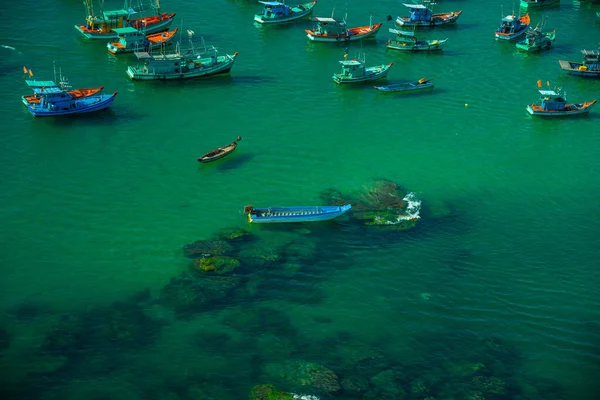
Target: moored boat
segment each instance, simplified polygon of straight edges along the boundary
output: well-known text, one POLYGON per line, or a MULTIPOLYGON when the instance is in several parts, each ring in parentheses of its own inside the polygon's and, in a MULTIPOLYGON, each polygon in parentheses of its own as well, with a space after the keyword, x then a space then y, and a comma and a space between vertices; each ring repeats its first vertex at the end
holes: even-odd
POLYGON ((520 0, 520 7, 526 9, 535 9, 555 7, 560 5, 560 0, 520 0))
POLYGON ((357 58, 351 60, 347 60, 347 51, 344 56, 344 60, 339 62, 342 66, 342 71, 339 73, 334 73, 333 80, 338 84, 363 82, 372 81, 386 77, 393 64, 391 61, 388 65, 384 64, 377 66, 366 67, 365 62, 364 53, 357 58))
POLYGON ((263 12, 254 16, 254 21, 264 24, 272 24, 288 22, 302 18, 312 13, 317 0, 310 2, 293 6, 289 6, 283 2, 275 1, 258 1, 264 5, 263 12))
POLYGON ((560 88, 553 90, 541 90, 542 82, 538 80, 538 85, 540 96, 538 103, 528 105, 526 109, 528 113, 534 116, 546 116, 550 117, 576 115, 590 112, 591 107, 596 103, 596 100, 576 104, 572 103, 567 103, 566 96, 560 88))
POLYGON ((409 16, 403 17, 398 16, 396 20, 396 24, 403 26, 431 27, 453 23, 457 21, 463 10, 443 13, 438 13, 434 14, 432 10, 423 4, 408 4, 404 3, 403 5, 409 9, 409 16))
POLYGON ((118 34, 118 42, 107 42, 107 48, 109 52, 113 54, 130 53, 137 51, 148 51, 152 49, 160 47, 169 43, 177 32, 178 27, 171 31, 167 31, 153 34, 146 35, 141 31, 135 28, 129 27, 124 28, 116 28, 112 30, 118 34))
POLYGON ((146 14, 148 11, 141 9, 136 9, 128 7, 120 10, 102 11, 97 15, 93 10, 92 0, 83 0, 86 7, 86 25, 75 25, 75 27, 82 35, 88 39, 118 39, 118 34, 113 30, 116 29, 130 27, 143 30, 146 34, 154 33, 167 30, 174 20, 175 13, 163 13, 160 8, 159 0, 155 0, 155 4, 151 8, 151 14, 143 17, 131 18, 136 14, 146 14))
POLYGON ((239 135, 235 141, 227 145, 213 150, 197 158, 197 161, 201 163, 206 163, 218 160, 232 153, 236 149, 238 142, 243 139, 239 135))
POLYGON ((538 25, 534 29, 530 28, 527 30, 525 38, 521 41, 516 43, 516 48, 523 51, 530 52, 534 52, 542 50, 551 48, 556 37, 556 31, 547 32, 543 32, 543 26, 546 24, 538 25))
POLYGON ((244 212, 247 214, 249 223, 283 223, 306 222, 315 222, 331 220, 344 214, 351 209, 351 204, 340 206, 312 206, 280 207, 256 208, 249 205, 245 207, 244 212))
POLYGON ((528 14, 521 16, 517 17, 513 14, 511 15, 505 16, 502 20, 500 25, 495 32, 495 37, 499 39, 507 40, 511 40, 516 38, 520 36, 525 33, 527 29, 530 24, 530 18, 528 14))
POLYGON ((217 49, 213 46, 207 47, 203 45, 203 49, 196 49, 192 41, 193 31, 188 30, 190 48, 185 51, 180 50, 180 43, 177 43, 175 50, 170 52, 161 52, 157 54, 153 54, 146 52, 134 52, 135 56, 144 64, 133 66, 129 66, 127 70, 128 77, 133 80, 169 80, 178 79, 201 78, 221 74, 229 73, 234 63, 238 53, 219 55, 217 49))
POLYGON ((341 20, 332 18, 317 17, 312 20, 317 22, 317 25, 312 29, 306 29, 305 31, 309 40, 317 42, 329 42, 352 41, 369 38, 374 38, 381 27, 382 23, 372 24, 372 16, 369 25, 351 28, 348 28, 345 20, 341 20))
MULTIPOLYGON (((99 93, 103 90, 103 86, 96 88, 84 88, 67 90, 69 95, 76 99, 79 98, 91 96, 99 93)), ((31 80, 28 85, 32 90, 35 88, 48 88, 52 87, 63 88, 61 81, 58 84, 53 81, 39 81, 31 80)), ((35 103, 39 103, 41 99, 35 92, 31 95, 26 95, 22 96, 22 100, 25 105, 35 103)))
MULTIPOLYGON (((57 116, 86 113, 102 110, 111 106, 117 94, 116 92, 109 94, 103 94, 99 91, 92 95, 83 97, 69 94, 70 91, 65 79, 61 78, 62 85, 40 86, 40 81, 34 81, 26 80, 27 85, 31 88, 35 97, 40 100, 36 102, 27 102, 23 99, 28 111, 36 117, 44 117, 57 116)), ((52 80, 47 83, 54 83, 52 80)))
POLYGON ((397 36, 393 39, 386 41, 386 47, 389 49, 405 51, 431 51, 442 50, 448 39, 438 40, 440 39, 432 40, 418 40, 415 36, 414 32, 403 31, 390 28, 389 31, 397 36))
POLYGON ((596 50, 582 50, 583 58, 582 62, 574 62, 559 60, 560 67, 569 74, 578 76, 600 78, 600 51, 596 50))
POLYGON ((422 78, 416 81, 411 81, 393 84, 381 86, 374 86, 374 88, 382 92, 388 93, 389 92, 406 92, 427 89, 431 89, 435 86, 431 81, 424 78, 422 78))

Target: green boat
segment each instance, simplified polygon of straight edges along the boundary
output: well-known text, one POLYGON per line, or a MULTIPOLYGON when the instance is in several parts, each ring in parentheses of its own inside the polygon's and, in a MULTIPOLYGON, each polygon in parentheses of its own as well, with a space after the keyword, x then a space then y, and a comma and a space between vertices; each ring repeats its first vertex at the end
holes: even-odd
POLYGON ((524 40, 517 43, 516 44, 517 49, 522 51, 531 52, 536 52, 542 50, 551 48, 556 36, 556 31, 547 32, 543 32, 540 27, 536 27, 527 31, 526 36, 524 40))
POLYGON ((556 7, 560 5, 560 0, 520 0, 520 7, 526 9, 536 9, 545 8, 556 7))

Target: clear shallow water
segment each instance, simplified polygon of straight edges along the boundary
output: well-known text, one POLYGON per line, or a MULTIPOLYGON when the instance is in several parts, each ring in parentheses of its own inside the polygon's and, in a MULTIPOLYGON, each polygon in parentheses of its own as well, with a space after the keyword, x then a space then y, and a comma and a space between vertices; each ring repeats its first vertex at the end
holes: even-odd
MULTIPOLYGON (((1 44, 17 49, 0 48, 0 110, 4 118, 1 182, 2 328, 9 339, 0 359, 6 396, 14 398, 176 398, 246 398, 253 385, 272 382, 285 391, 296 389, 275 374, 272 366, 291 360, 305 360, 329 366, 342 381, 362 370, 365 380, 389 370, 405 375, 393 381, 412 398, 421 398, 409 389, 415 380, 423 380, 434 398, 466 398, 459 388, 479 382, 461 370, 468 363, 486 363, 485 375, 504 379, 504 390, 486 394, 490 398, 597 399, 600 355, 598 244, 598 110, 583 118, 548 121, 531 119, 524 108, 537 98, 537 79, 563 85, 572 101, 598 98, 600 82, 567 76, 559 69, 558 59, 578 60, 580 48, 593 48, 600 40, 600 27, 593 23, 597 5, 569 1, 548 12, 548 28, 557 28, 556 47, 542 54, 520 55, 511 44, 495 42, 491 34, 499 22, 501 2, 443 1, 436 10, 465 10, 456 26, 425 31, 424 38, 450 38, 443 54, 401 54, 385 51, 388 21, 375 41, 362 43, 368 63, 394 62, 388 81, 433 77, 437 86, 431 95, 384 96, 367 87, 337 87, 331 80, 345 47, 308 43, 301 30, 312 25, 306 21, 282 27, 254 26, 251 16, 261 8, 251 1, 230 1, 201 5, 186 1, 162 6, 178 13, 177 22, 227 53, 240 52, 230 76, 201 81, 133 84, 124 77, 132 58, 112 58, 101 43, 85 43, 71 26, 85 17, 80 1, 36 4, 45 17, 47 34, 40 35, 29 4, 5 4, 0 19, 1 44), (190 268, 181 246, 231 227, 242 227, 257 235, 266 250, 294 241, 314 255, 295 265, 250 266, 239 271, 236 289, 183 318, 156 300, 169 280, 190 268), (422 219, 414 230, 393 234, 357 229, 343 221, 322 226, 292 227, 247 226, 243 205, 319 204, 321 191, 333 187, 345 193, 361 190, 378 178, 389 179, 416 193, 423 202, 422 219), (111 111, 76 119, 33 120, 18 99, 26 91, 21 66, 32 68, 38 80, 51 78, 54 60, 75 87, 100 85, 119 94, 111 111), (234 154, 216 164, 197 166, 196 156, 233 140, 239 134, 244 138, 234 154), (71 342, 56 334, 56 326, 73 333, 71 342), (359 362, 370 357, 381 362, 375 366, 359 362), (48 337, 61 337, 63 342, 49 346, 48 337), (127 300, 148 288, 146 297, 127 300), (129 300, 124 310, 112 304, 129 300)), ((403 12, 396 2, 348 3, 348 23, 363 24, 403 12)), ((315 14, 330 15, 334 2, 322 0, 315 14)), ((333 398, 359 398, 338 390, 333 398)), ((360 51, 360 44, 351 44, 350 53, 360 51)), ((531 12, 534 24, 544 14, 531 12)))

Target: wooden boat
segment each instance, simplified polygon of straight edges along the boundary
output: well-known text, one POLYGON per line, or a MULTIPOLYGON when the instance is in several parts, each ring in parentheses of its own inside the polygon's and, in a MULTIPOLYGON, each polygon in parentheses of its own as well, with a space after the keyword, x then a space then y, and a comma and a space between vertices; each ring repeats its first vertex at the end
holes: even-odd
POLYGON ((196 49, 192 41, 193 31, 188 30, 190 48, 185 51, 181 50, 179 42, 175 51, 169 52, 162 52, 158 54, 153 54, 146 52, 134 52, 137 58, 144 63, 136 66, 129 66, 127 70, 128 77, 133 80, 169 80, 178 79, 201 78, 221 74, 229 73, 234 63, 238 53, 236 52, 232 55, 227 54, 223 56, 218 55, 217 49, 213 46, 196 49))
POLYGON ((309 40, 317 42, 331 42, 352 41, 369 38, 374 38, 381 27, 383 23, 372 24, 372 16, 369 25, 360 27, 348 28, 345 20, 341 20, 330 18, 317 17, 312 20, 317 22, 317 25, 312 29, 306 29, 305 31, 309 40))
POLYGON ((520 0, 520 7, 526 9, 535 9, 555 7, 560 5, 560 0, 520 0))
POLYGON ((511 40, 516 38, 520 36, 525 33, 527 29, 530 24, 530 18, 528 14, 519 17, 515 17, 514 13, 503 18, 502 19, 501 24, 495 32, 495 37, 499 39, 507 40, 511 40))
POLYGON ((101 11, 99 15, 94 12, 92 0, 84 0, 87 16, 85 25, 75 25, 75 27, 82 35, 88 39, 118 39, 118 35, 113 29, 131 27, 142 30, 147 34, 155 33, 160 31, 167 30, 174 20, 175 13, 163 13, 160 8, 159 0, 155 0, 155 5, 151 6, 151 15, 136 18, 132 18, 136 13, 145 14, 146 10, 139 8, 131 8, 108 11, 101 11))
MULTIPOLYGON (((566 102, 566 95, 562 93, 560 88, 556 90, 539 90, 540 96, 538 103, 528 105, 526 109, 531 115, 538 116, 546 116, 550 117, 576 115, 590 112, 591 107, 596 103, 596 100, 575 104, 566 102)), ((541 81, 538 81, 538 88, 541 88, 541 81)))
POLYGON ((386 77, 393 64, 392 62, 386 65, 383 64, 378 66, 366 67, 365 62, 364 55, 360 56, 351 60, 347 60, 347 53, 346 53, 343 61, 339 61, 342 66, 342 71, 339 73, 334 73, 333 80, 338 84, 363 82, 372 81, 386 77))
POLYGON ((264 24, 271 24, 288 22, 302 18, 312 13, 317 1, 314 1, 294 6, 289 6, 283 2, 275 1, 258 1, 264 5, 263 13, 254 15, 254 21, 264 24))
POLYGON ((396 20, 396 24, 403 26, 431 27, 453 23, 455 23, 462 13, 462 10, 455 12, 455 11, 444 13, 433 14, 433 10, 422 4, 404 4, 403 5, 408 8, 410 15, 406 17, 402 17, 398 16, 396 20))
POLYGON ((109 94, 102 94, 99 92, 93 95, 82 97, 72 96, 69 92, 69 88, 65 86, 39 86, 40 81, 26 81, 26 82, 33 91, 35 96, 39 101, 25 104, 29 112, 36 117, 41 117, 58 116, 74 114, 87 113, 101 110, 111 106, 117 94, 116 92, 109 94))
POLYGON ((526 36, 524 40, 516 43, 516 48, 523 51, 530 52, 534 52, 542 50, 551 48, 556 36, 556 32, 555 31, 543 33, 541 28, 536 27, 535 29, 531 29, 527 31, 526 36))
POLYGON ((118 34, 118 42, 107 42, 107 48, 109 52, 113 54, 130 53, 140 50, 147 51, 151 49, 160 47, 163 45, 168 44, 177 32, 179 28, 169 31, 146 35, 141 31, 135 28, 129 27, 124 28, 116 28, 112 30, 118 34))
POLYGON ((587 77, 600 78, 600 51, 596 50, 582 50, 583 58, 582 63, 559 60, 559 63, 562 69, 568 72, 568 74, 587 77))
POLYGON ((306 222, 316 222, 330 220, 342 215, 351 209, 351 204, 340 206, 313 206, 281 207, 255 208, 249 205, 245 207, 244 212, 247 214, 249 223, 283 223, 306 222))
POLYGON ((422 78, 417 81, 412 81, 393 84, 382 86, 374 86, 374 88, 382 92, 403 92, 420 90, 427 89, 431 89, 435 86, 431 81, 424 78, 422 78))
POLYGON ((222 158, 232 153, 236 148, 238 142, 243 139, 239 135, 235 141, 225 146, 220 147, 205 154, 197 158, 197 161, 201 163, 208 163, 222 158))
POLYGON ((389 49, 405 51, 433 51, 442 50, 448 39, 438 40, 418 40, 415 36, 414 32, 403 31, 390 28, 389 32, 397 35, 394 39, 386 41, 386 47, 389 49))

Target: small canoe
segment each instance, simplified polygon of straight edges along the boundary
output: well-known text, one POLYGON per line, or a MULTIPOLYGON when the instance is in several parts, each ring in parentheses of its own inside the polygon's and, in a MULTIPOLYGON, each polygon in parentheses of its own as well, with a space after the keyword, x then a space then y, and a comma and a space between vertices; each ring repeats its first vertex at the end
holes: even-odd
MULTIPOLYGON (((103 86, 96 88, 85 88, 70 90, 67 92, 75 99, 82 98, 92 96, 99 93, 103 90, 103 86)), ((35 104, 40 102, 41 98, 35 94, 31 95, 22 96, 23 102, 26 104, 35 104)))
POLYGON ((433 88, 434 84, 429 80, 423 78, 416 81, 412 81, 393 84, 382 86, 374 86, 374 88, 382 92, 402 92, 419 90, 433 88))
POLYGON ((249 223, 283 223, 306 222, 314 222, 330 220, 342 215, 350 209, 352 205, 349 204, 341 206, 313 206, 281 207, 257 208, 246 206, 244 210, 248 217, 249 223))
POLYGON ((242 139, 239 135, 238 138, 233 142, 225 146, 220 147, 205 154, 197 158, 197 161, 201 163, 208 163, 222 158, 232 153, 236 148, 238 142, 242 140, 242 139))

